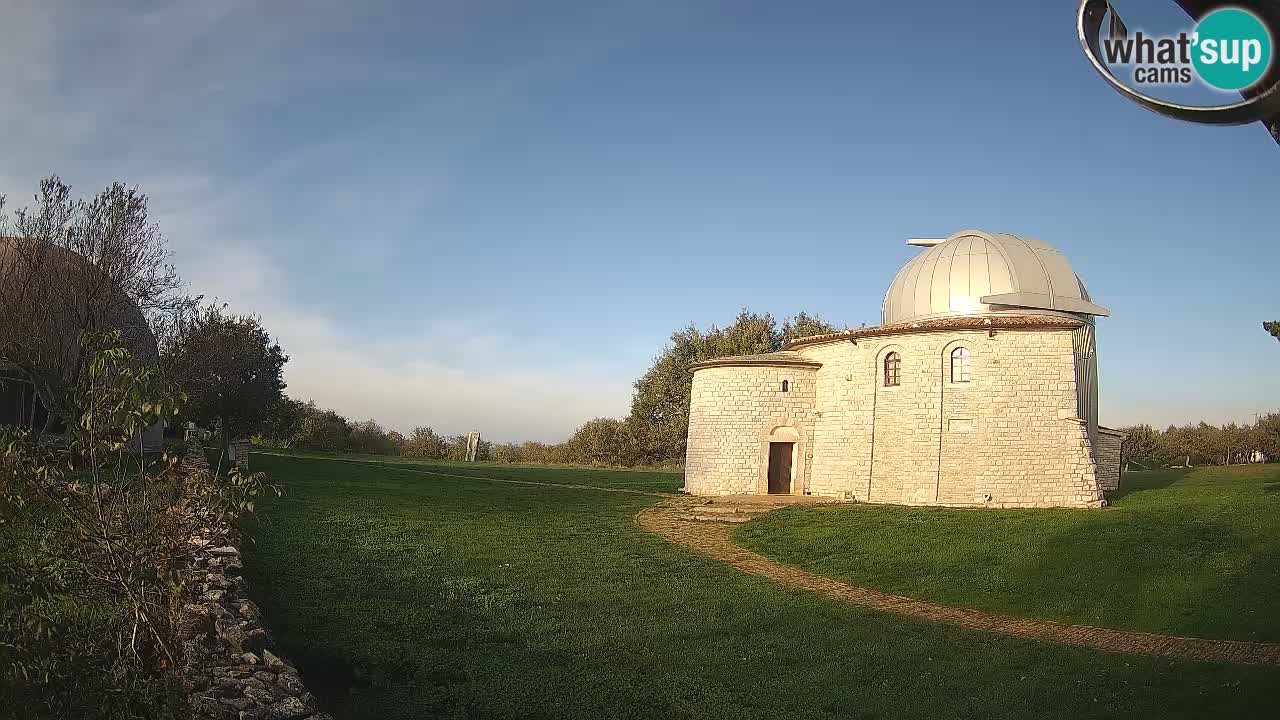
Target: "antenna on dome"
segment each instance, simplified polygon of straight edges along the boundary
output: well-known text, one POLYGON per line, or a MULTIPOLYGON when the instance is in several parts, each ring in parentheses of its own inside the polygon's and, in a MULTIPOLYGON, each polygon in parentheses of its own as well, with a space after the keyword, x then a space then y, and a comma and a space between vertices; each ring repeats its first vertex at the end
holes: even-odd
POLYGON ((932 247, 946 242, 948 238, 909 238, 905 243, 910 246, 932 247))

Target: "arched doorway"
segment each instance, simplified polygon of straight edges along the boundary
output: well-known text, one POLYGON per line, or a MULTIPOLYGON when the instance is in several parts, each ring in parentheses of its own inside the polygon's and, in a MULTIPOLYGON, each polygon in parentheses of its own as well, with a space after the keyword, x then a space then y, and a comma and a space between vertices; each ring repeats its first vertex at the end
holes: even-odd
POLYGON ((799 465, 799 450, 801 443, 801 435, 797 429, 788 425, 776 425, 762 437, 762 480, 760 490, 761 494, 795 494, 797 489, 797 478, 801 477, 799 465))

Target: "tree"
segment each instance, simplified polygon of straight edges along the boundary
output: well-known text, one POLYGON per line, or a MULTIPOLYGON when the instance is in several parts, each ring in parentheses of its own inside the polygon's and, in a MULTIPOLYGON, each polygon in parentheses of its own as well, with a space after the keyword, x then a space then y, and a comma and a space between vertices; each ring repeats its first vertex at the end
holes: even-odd
POLYGON ((1264 322, 1262 323, 1264 330, 1280 341, 1280 321, 1274 321, 1270 322, 1264 322))
POLYGON ((261 432, 266 426, 272 406, 280 401, 285 384, 282 372, 288 357, 254 316, 225 314, 224 307, 212 304, 187 317, 181 317, 166 340, 162 359, 164 368, 178 383, 188 398, 183 416, 207 428, 219 428, 224 448, 234 440, 261 432))
POLYGON ((455 461, 462 461, 466 459, 468 444, 468 436, 464 435, 444 437, 445 448, 443 458, 455 461))
POLYGON ((0 359, 33 384, 43 406, 50 411, 45 430, 60 416, 68 413, 63 401, 85 372, 90 359, 80 353, 83 336, 119 330, 123 345, 141 362, 154 362, 156 351, 153 329, 165 325, 191 301, 181 292, 182 282, 169 262, 170 254, 157 226, 149 221, 146 195, 117 181, 90 200, 72 199, 70 187, 53 175, 42 181, 33 206, 18 210, 12 220, 0 211, 0 350, 0 359))
POLYGON ((1124 460, 1148 468, 1154 467, 1162 463, 1164 459, 1160 441, 1161 436, 1159 431, 1146 424, 1118 428, 1127 435, 1123 448, 1124 460))
POLYGON ((443 459, 446 455, 448 447, 448 440, 438 435, 429 427, 420 426, 414 428, 410 436, 405 442, 401 450, 401 454, 406 456, 436 459, 443 459))
POLYGON ((797 339, 831 333, 839 332, 844 329, 832 325, 815 316, 811 316, 802 311, 792 318, 784 321, 781 333, 783 342, 787 343, 797 339))
POLYGON ((1271 413, 1258 418, 1253 429, 1253 438, 1256 449, 1262 453, 1269 462, 1275 462, 1280 461, 1280 413, 1271 413))
POLYGON ((537 442, 528 441, 522 444, 509 443, 493 446, 491 458, 499 462, 510 463, 539 464, 559 464, 567 462, 564 455, 563 445, 549 445, 537 442))
POLYGON ((241 513, 253 511, 254 498, 269 488, 261 474, 195 472, 177 478, 175 456, 145 457, 130 451, 127 439, 179 411, 180 393, 156 368, 138 362, 121 342, 121 332, 87 336, 78 343, 86 363, 78 380, 59 404, 71 415, 65 444, 57 448, 41 442, 26 427, 0 426, 0 566, 4 580, 0 604, 0 688, 17 690, 6 705, 25 715, 44 717, 139 717, 156 715, 155 698, 139 697, 138 688, 177 670, 180 647, 169 613, 182 596, 181 587, 191 572, 192 534, 212 517, 230 523, 241 513))
POLYGON ((395 430, 391 430, 386 433, 387 440, 392 449, 390 453, 400 455, 406 442, 406 439, 403 434, 395 430))
POLYGON ((351 423, 348 449, 353 452, 387 455, 399 453, 400 447, 376 421, 371 419, 366 421, 351 423))
POLYGON ((300 434, 306 417, 310 414, 318 412, 314 402, 303 402, 283 395, 278 401, 272 403, 268 406, 265 419, 260 433, 262 441, 267 444, 286 448, 291 447, 296 437, 300 434))
POLYGON ((305 450, 334 451, 345 451, 349 449, 350 443, 351 428, 346 418, 333 410, 320 410, 312 403, 308 403, 309 412, 303 420, 300 430, 293 440, 293 447, 305 450))
POLYGON ((768 314, 758 314, 742 309, 732 324, 722 329, 714 326, 704 333, 692 324, 672 334, 671 341, 641 378, 636 381, 629 420, 643 462, 654 464, 685 457, 692 378, 689 368, 695 363, 724 356, 761 354, 777 351, 789 340, 800 337, 837 331, 836 327, 803 312, 785 321, 781 333, 774 318, 768 314))
POLYGON ((615 466, 631 466, 644 461, 631 423, 611 418, 596 418, 580 426, 565 444, 564 451, 567 460, 576 463, 615 466))

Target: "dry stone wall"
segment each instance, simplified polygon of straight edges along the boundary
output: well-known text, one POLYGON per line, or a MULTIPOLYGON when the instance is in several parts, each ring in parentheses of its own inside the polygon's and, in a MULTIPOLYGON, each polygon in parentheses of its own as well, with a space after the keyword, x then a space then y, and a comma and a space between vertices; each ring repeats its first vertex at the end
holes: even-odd
MULTIPOLYGON (((176 609, 178 633, 182 644, 184 664, 182 675, 193 720, 332 720, 318 709, 314 696, 306 689, 296 669, 271 651, 271 637, 257 606, 249 598, 238 547, 239 533, 201 508, 188 505, 184 510, 198 517, 200 528, 189 540, 195 548, 185 595, 176 609)), ((188 447, 183 468, 189 472, 208 471, 202 447, 197 443, 188 447)))
POLYGON ((1071 327, 1050 329, 936 330, 826 342, 796 348, 796 353, 822 365, 811 373, 813 387, 781 404, 773 391, 783 369, 770 367, 709 367, 694 372, 686 487, 693 493, 763 492, 749 480, 763 475, 767 457, 761 454, 761 439, 782 417, 802 431, 805 463, 791 491, 873 502, 1008 507, 1099 506, 1103 499, 1087 424, 1078 419, 1077 372, 1071 327), (969 352, 970 381, 952 382, 951 353, 962 346, 969 352), (884 386, 884 357, 894 351, 900 359, 898 386, 884 386))

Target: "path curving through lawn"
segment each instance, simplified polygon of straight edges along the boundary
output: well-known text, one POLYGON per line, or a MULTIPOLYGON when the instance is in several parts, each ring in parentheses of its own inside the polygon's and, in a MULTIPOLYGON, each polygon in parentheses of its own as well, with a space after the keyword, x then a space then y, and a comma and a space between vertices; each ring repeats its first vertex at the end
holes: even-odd
MULTIPOLYGON (((921 620, 1026 639, 1045 641, 1112 652, 1216 662, 1280 666, 1280 643, 1197 638, 1104 628, 1014 616, 968 608, 950 606, 853 585, 780 563, 735 544, 732 539, 733 523, 717 521, 731 518, 742 520, 802 498, 758 496, 708 499, 661 492, 583 484, 557 483, 447 472, 361 460, 338 458, 313 458, 445 478, 584 491, 598 491, 657 497, 662 501, 639 512, 635 517, 636 526, 685 548, 749 574, 759 576, 785 586, 815 593, 828 599, 921 620), (708 514, 711 503, 719 504, 722 514, 708 514)), ((257 454, 291 457, 282 453, 261 452, 257 454)))
POLYGON ((967 608, 954 607, 856 586, 779 563, 735 544, 732 540, 732 524, 689 518, 702 501, 686 498, 677 498, 664 501, 637 514, 636 525, 669 541, 747 573, 765 578, 783 585, 812 592, 830 599, 923 620, 1028 639, 1054 642, 1106 651, 1206 661, 1280 666, 1280 643, 1204 639, 1102 628, 1005 615, 967 608))

